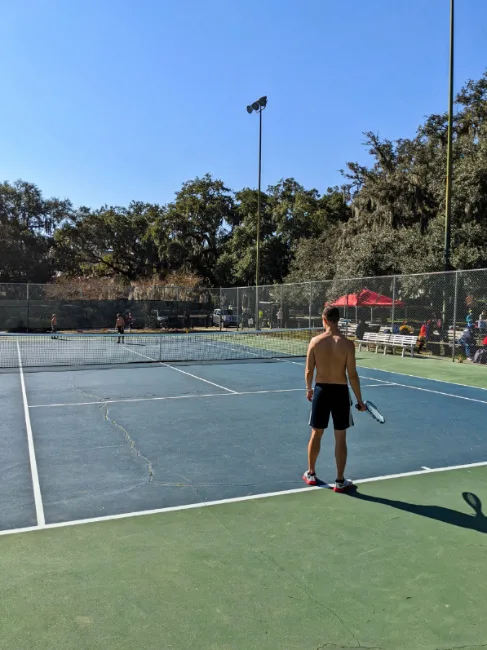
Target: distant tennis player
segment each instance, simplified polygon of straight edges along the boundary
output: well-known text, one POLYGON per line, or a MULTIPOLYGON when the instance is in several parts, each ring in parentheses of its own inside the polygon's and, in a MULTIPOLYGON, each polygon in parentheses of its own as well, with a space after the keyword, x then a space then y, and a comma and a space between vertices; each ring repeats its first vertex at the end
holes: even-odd
POLYGON ((352 403, 348 386, 347 375, 357 400, 360 411, 367 411, 361 395, 360 382, 356 368, 355 348, 354 343, 341 334, 338 327, 339 311, 336 307, 326 307, 323 312, 323 324, 325 332, 313 338, 308 347, 305 375, 308 402, 313 402, 309 423, 312 428, 311 436, 308 447, 308 469, 303 476, 303 480, 309 485, 317 485, 315 466, 320 450, 322 436, 332 415, 335 433, 336 483, 334 488, 335 492, 344 492, 354 484, 344 477, 347 457, 346 429, 353 425, 351 407, 352 403), (312 386, 315 368, 316 370, 316 382, 314 390, 312 386))
POLYGON ((117 314, 116 324, 116 328, 118 332, 119 336, 118 337, 117 343, 120 344, 121 342, 124 343, 124 337, 125 321, 121 313, 117 314))
POLYGON ((57 318, 56 314, 53 314, 51 320, 51 338, 58 338, 56 337, 57 331, 57 318))

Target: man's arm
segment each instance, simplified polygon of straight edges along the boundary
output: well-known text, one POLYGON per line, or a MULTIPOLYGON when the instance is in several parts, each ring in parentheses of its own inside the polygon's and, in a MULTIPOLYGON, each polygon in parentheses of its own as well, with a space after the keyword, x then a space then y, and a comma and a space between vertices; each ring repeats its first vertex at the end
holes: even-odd
POLYGON ((356 367, 355 346, 352 340, 348 343, 350 343, 347 357, 347 374, 352 388, 357 400, 359 406, 361 407, 360 410, 365 410, 365 406, 363 402, 361 392, 360 381, 356 367))
POLYGON ((312 385, 315 367, 316 366, 315 361, 314 350, 314 346, 313 341, 311 341, 308 348, 306 361, 305 374, 306 387, 307 391, 307 396, 308 400, 312 399, 313 390, 312 385))

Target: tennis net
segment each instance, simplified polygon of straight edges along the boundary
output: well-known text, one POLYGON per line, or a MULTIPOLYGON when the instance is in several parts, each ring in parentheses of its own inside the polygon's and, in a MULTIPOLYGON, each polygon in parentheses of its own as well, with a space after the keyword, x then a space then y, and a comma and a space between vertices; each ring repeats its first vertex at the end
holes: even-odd
POLYGON ((310 339, 323 330, 313 329, 286 329, 247 332, 219 332, 176 334, 169 333, 153 334, 126 333, 122 338, 117 334, 61 334, 8 334, 0 335, 0 367, 5 368, 50 366, 78 366, 82 365, 180 362, 189 361, 201 362, 243 360, 274 359, 305 356, 310 339))

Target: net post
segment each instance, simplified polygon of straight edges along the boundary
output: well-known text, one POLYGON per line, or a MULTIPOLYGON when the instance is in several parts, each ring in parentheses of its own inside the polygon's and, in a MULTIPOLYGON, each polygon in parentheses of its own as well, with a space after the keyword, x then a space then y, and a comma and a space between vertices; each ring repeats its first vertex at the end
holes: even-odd
POLYGON ((453 320, 453 332, 452 355, 452 363, 455 359, 456 337, 456 330, 457 310, 458 288, 458 271, 455 271, 455 278, 454 297, 453 320))
POLYGON ((162 332, 160 332, 159 335, 159 362, 163 363, 162 354, 162 332))

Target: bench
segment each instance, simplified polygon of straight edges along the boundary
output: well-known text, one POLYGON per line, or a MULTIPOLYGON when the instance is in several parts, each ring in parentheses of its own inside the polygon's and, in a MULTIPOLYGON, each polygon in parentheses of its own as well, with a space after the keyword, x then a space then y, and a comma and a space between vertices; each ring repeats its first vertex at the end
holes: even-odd
POLYGON ((340 321, 339 324, 339 329, 342 334, 346 334, 348 336, 353 336, 355 333, 357 327, 356 323, 347 322, 340 321))
POLYGON ((410 350, 411 356, 414 356, 414 349, 417 342, 417 337, 412 335, 400 335, 381 333, 365 332, 362 340, 358 340, 358 350, 361 351, 362 345, 365 345, 368 350, 371 345, 375 346, 375 352, 378 353, 380 347, 384 348, 382 353, 386 354, 388 348, 391 348, 393 353, 395 348, 401 348, 403 358, 406 350, 410 350))
MULTIPOLYGON (((410 350, 411 356, 414 356, 414 351, 417 341, 417 337, 413 335, 390 335, 390 338, 387 344, 387 347, 391 347, 393 354, 394 352, 394 348, 402 348, 402 356, 404 357, 406 350, 410 350)), ((385 348, 384 353, 385 355, 386 350, 385 348)))
POLYGON ((374 345, 377 353, 380 345, 384 345, 386 343, 390 336, 389 334, 385 334, 372 332, 364 332, 363 339, 357 340, 359 352, 362 348, 362 345, 365 345, 369 350, 369 346, 374 345))

